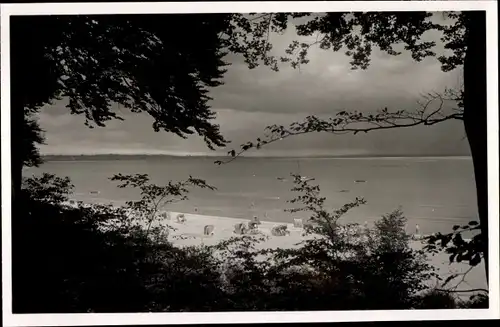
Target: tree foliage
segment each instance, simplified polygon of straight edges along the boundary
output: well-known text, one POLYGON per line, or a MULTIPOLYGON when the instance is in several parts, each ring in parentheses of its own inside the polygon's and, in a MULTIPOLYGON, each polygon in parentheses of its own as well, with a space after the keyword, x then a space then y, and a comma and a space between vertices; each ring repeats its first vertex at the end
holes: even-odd
POLYGON ((270 13, 234 14, 232 22, 235 32, 231 33, 231 51, 243 54, 250 68, 256 67, 260 64, 268 65, 274 70, 279 70, 278 62, 289 63, 295 68, 308 63, 307 53, 314 45, 324 50, 342 51, 351 58, 352 69, 368 69, 372 52, 375 47, 391 56, 397 56, 403 54, 398 48, 409 52, 414 60, 421 61, 427 57, 436 56, 435 47, 437 42, 425 40, 424 34, 431 30, 442 31, 441 41, 449 52, 437 57, 446 72, 463 65, 465 57, 467 12, 444 12, 437 14, 426 12, 329 12, 327 13, 270 13), (273 33, 283 34, 290 25, 295 26, 298 37, 316 37, 314 42, 301 42, 295 39, 285 51, 284 56, 278 57, 272 53, 273 47, 270 41, 273 33))
MULTIPOLYGON (((338 222, 344 214, 365 201, 358 199, 334 211, 326 210, 318 188, 295 176, 296 190, 302 194, 291 202, 304 205, 293 210, 311 211, 311 225, 305 231, 310 237, 293 249, 256 250, 260 235, 236 237, 212 247, 176 247, 161 228, 150 228, 160 205, 184 199, 189 186, 212 187, 196 178, 160 186, 150 183, 147 175, 118 175, 113 177, 121 186, 139 188, 142 198, 118 209, 104 205, 70 207, 63 204, 71 190, 70 180, 48 175, 27 179, 21 192, 16 195, 16 222, 13 226, 13 307, 15 312, 123 312, 178 311, 366 309, 418 308, 423 298, 417 294, 425 289, 424 281, 435 276, 421 253, 408 248, 408 237, 401 229, 404 218, 399 211, 386 216, 370 231, 360 232, 358 226, 338 222), (126 209, 140 209, 146 218, 146 226, 134 216, 129 216, 126 209)), ((445 47, 451 50, 451 56, 438 58, 444 70, 450 70, 464 64, 467 13, 446 13, 455 23, 448 25, 432 23, 427 13, 399 13, 364 13, 217 15, 127 15, 14 17, 11 24, 12 92, 13 130, 20 127, 23 143, 16 158, 23 165, 37 165, 39 158, 35 145, 43 142, 42 132, 33 116, 45 105, 61 98, 67 98, 69 112, 84 116, 88 127, 103 126, 111 119, 122 119, 114 103, 134 112, 147 112, 153 119, 153 130, 172 132, 184 138, 197 132, 211 148, 227 144, 212 120, 215 116, 208 104, 210 88, 220 85, 226 63, 222 60, 226 52, 243 54, 250 69, 262 62, 276 70, 278 61, 288 62, 295 67, 308 63, 307 50, 314 45, 335 51, 345 48, 353 67, 367 69, 374 45, 392 56, 400 53, 392 44, 402 44, 416 61, 433 55, 434 42, 421 41, 426 30, 436 29, 444 33, 445 47), (314 44, 293 42, 280 60, 271 55, 270 32, 283 32, 292 18, 307 21, 296 25, 298 36, 320 35, 314 44)), ((319 131, 337 132, 336 128, 350 129, 357 122, 373 126, 409 123, 432 124, 448 119, 462 119, 459 98, 457 111, 448 116, 426 109, 416 113, 386 110, 369 116, 359 113, 343 113, 328 122, 311 117, 286 129, 282 127, 271 128, 271 139, 319 131)), ((467 260, 476 258, 467 246, 461 242, 456 248, 467 260)), ((270 139, 241 145, 242 151, 268 144, 270 139)), ((485 306, 482 297, 472 305, 485 306)), ((444 97, 435 97, 433 101, 445 101, 444 97)))
MULTIPOLYGON (((219 132, 219 127, 211 121, 215 116, 208 103, 211 98, 208 94, 210 88, 220 85, 227 64, 223 60, 227 43, 218 35, 228 29, 229 16, 221 14, 206 15, 120 15, 16 16, 11 18, 12 91, 13 111, 18 117, 25 110, 23 141, 27 143, 21 156, 27 162, 34 164, 38 159, 38 154, 30 149, 34 141, 38 143, 38 133, 30 135, 30 131, 39 131, 36 123, 29 119, 29 115, 37 112, 45 105, 62 98, 67 99, 68 113, 85 116, 85 124, 90 127, 103 126, 111 119, 123 119, 116 104, 135 113, 146 112, 153 118, 153 130, 171 132, 183 137, 196 133, 203 137, 209 147, 225 145, 226 141, 219 132)), ((13 119, 14 123, 21 125, 22 120, 13 119)))
POLYGON ((113 312, 180 311, 192 308, 208 311, 215 302, 223 298, 217 290, 219 276, 216 265, 207 249, 192 248, 178 249, 167 240, 161 229, 152 228, 147 231, 141 221, 133 221, 122 208, 114 208, 103 204, 72 207, 64 204, 72 188, 67 179, 46 174, 42 176, 27 179, 21 195, 24 205, 17 219, 22 221, 23 230, 13 233, 13 255, 18 259, 13 276, 13 310, 18 313, 113 312), (197 295, 186 298, 185 294, 197 295))
MULTIPOLYGON (((434 57, 440 62, 442 71, 447 72, 463 68, 469 80, 459 90, 448 89, 443 93, 429 93, 417 108, 392 108, 374 109, 370 112, 344 110, 337 112, 327 119, 322 119, 312 115, 308 116, 301 122, 293 122, 289 126, 268 125, 263 136, 243 144, 228 152, 229 159, 216 161, 217 164, 228 163, 251 149, 258 149, 286 138, 312 133, 347 134, 367 133, 371 131, 413 127, 419 125, 433 125, 450 120, 464 121, 474 163, 481 233, 470 242, 459 242, 462 230, 452 233, 460 246, 447 248, 454 254, 453 259, 469 258, 475 266, 483 255, 488 272, 487 239, 488 234, 486 156, 486 131, 485 56, 485 47, 479 42, 485 35, 485 13, 464 11, 435 13, 421 12, 386 12, 278 13, 252 14, 248 16, 240 15, 234 20, 236 26, 248 37, 235 39, 232 50, 243 54, 250 69, 262 64, 279 71, 279 63, 289 63, 294 69, 308 63, 308 51, 315 46, 326 51, 344 51, 345 55, 351 58, 350 64, 352 69, 368 69, 374 47, 391 56, 399 56, 406 50, 417 63, 428 57, 434 57), (285 55, 277 59, 269 40, 272 33, 282 33, 291 25, 295 26, 298 37, 316 37, 314 42, 301 42, 295 39, 285 51, 285 55), (425 34, 432 31, 441 33, 441 41, 447 52, 438 56, 435 50, 437 42, 426 39, 425 34)), ((436 235, 438 240, 449 236, 436 235)))
MULTIPOLYGON (((25 109, 34 114, 43 106, 62 97, 68 99, 68 108, 71 113, 84 115, 88 127, 103 126, 111 119, 122 119, 115 103, 134 112, 146 112, 154 118, 153 127, 155 131, 164 130, 185 137, 195 132, 204 138, 209 147, 226 145, 227 141, 220 135, 218 126, 210 122, 216 115, 208 106, 210 88, 220 85, 227 65, 222 58, 229 52, 243 55, 249 67, 253 68, 262 63, 278 71, 278 62, 289 62, 294 68, 308 62, 307 55, 311 47, 319 45, 320 49, 338 51, 345 48, 345 54, 351 58, 351 67, 366 69, 370 62, 370 56, 374 47, 393 56, 403 53, 395 48, 400 46, 416 60, 435 55, 435 42, 421 39, 428 30, 443 32, 442 42, 450 54, 438 57, 444 71, 449 71, 464 64, 467 13, 444 12, 440 22, 429 12, 333 12, 324 14, 310 13, 286 13, 179 15, 20 16, 12 18, 11 34, 13 102, 16 112, 25 109), (281 33, 294 24, 299 37, 317 37, 314 43, 293 41, 279 59, 272 52, 271 33, 281 33)), ((407 112, 386 112, 388 123, 417 118, 407 112)), ((420 121, 426 123, 455 118, 461 118, 459 114, 436 118, 435 113, 420 121)), ((27 149, 21 157, 32 164, 36 163, 37 154, 27 149)), ((39 142, 26 131, 24 139, 30 144, 39 142)), ((385 116, 376 118, 357 117, 377 123, 385 116)), ((36 124, 28 121, 27 125, 37 129, 36 124)))
MULTIPOLYGON (((432 297, 422 298, 419 294, 426 280, 434 275, 432 270, 419 253, 399 244, 407 244, 408 239, 399 227, 403 221, 400 214, 388 215, 373 230, 361 232, 371 236, 363 239, 354 224, 341 224, 338 220, 346 211, 356 207, 356 202, 331 212, 323 209, 318 188, 297 180, 297 191, 307 195, 296 202, 312 209, 311 218, 318 223, 317 228, 305 230, 310 237, 293 249, 266 249, 258 246, 266 235, 249 235, 237 236, 212 246, 176 246, 162 228, 148 228, 138 217, 126 215, 125 208, 113 208, 106 205, 93 205, 72 207, 64 204, 72 188, 68 179, 47 175, 26 180, 22 195, 25 205, 18 218, 24 222, 24 231, 13 235, 14 256, 21 256, 13 278, 13 310, 17 313, 153 312, 279 310, 326 310, 414 308, 425 305, 440 309, 446 305, 432 297), (335 239, 326 228, 329 223, 335 234, 335 239), (116 223, 129 220, 129 224, 116 223)), ((178 187, 151 185, 145 175, 122 176, 121 180, 130 187, 140 183, 147 198, 154 198, 159 189, 173 190, 171 197, 179 198, 178 187)), ((484 308, 484 297, 472 304, 484 308)), ((142 208, 155 207, 154 202, 146 202, 142 208)))
POLYGON ((40 176, 32 176, 34 177, 24 179, 23 188, 30 191, 30 198, 36 201, 50 203, 60 203, 68 200, 68 197, 71 193, 74 186, 68 177, 62 178, 52 174, 44 173, 40 176))
MULTIPOLYGON (((203 189, 215 190, 216 188, 208 184, 203 180, 190 176, 187 180, 178 182, 169 181, 168 184, 161 186, 151 183, 148 174, 139 174, 129 175, 115 174, 110 180, 119 182, 118 187, 121 188, 131 187, 140 189, 141 200, 135 201, 127 201, 124 209, 129 209, 131 213, 140 212, 140 217, 134 215, 133 219, 128 220, 143 220, 147 227, 147 233, 155 221, 158 222, 160 218, 158 214, 160 210, 175 202, 188 200, 189 187, 197 187, 203 189)), ((166 226, 160 225, 155 228, 166 228, 166 226)))
POLYGON ((27 167, 32 167, 40 165, 42 161, 40 155, 38 147, 40 145, 45 144, 45 139, 43 133, 43 131, 40 127, 36 118, 33 113, 29 112, 25 112, 25 122, 22 127, 22 132, 23 137, 21 142, 20 149, 23 159, 23 165, 27 167))
MULTIPOLYGON (((336 52, 342 51, 352 59, 350 63, 352 69, 368 69, 371 59, 372 51, 375 47, 391 56, 397 56, 403 53, 395 48, 409 52, 416 62, 428 57, 437 57, 443 71, 450 71, 462 67, 465 59, 467 31, 467 21, 471 19, 466 12, 444 12, 440 13, 418 12, 334 12, 321 14, 311 13, 276 13, 237 15, 233 22, 246 38, 239 37, 231 39, 235 45, 231 49, 244 55, 249 67, 253 68, 263 64, 274 70, 279 71, 279 62, 288 63, 295 68, 308 63, 308 51, 313 47, 336 52), (269 40, 272 33, 282 33, 291 26, 295 26, 298 37, 316 37, 316 41, 310 43, 294 40, 285 51, 285 55, 278 59, 269 40), (434 50, 437 42, 425 40, 425 33, 431 31, 440 32, 443 45, 448 52, 438 56, 434 50), (257 47, 260 51, 258 55, 254 54, 257 43, 268 45, 257 47)), ((463 120, 463 88, 459 89, 447 89, 442 93, 433 92, 424 96, 424 101, 418 103, 418 108, 404 109, 382 108, 367 112, 344 110, 338 112, 329 119, 322 119, 312 115, 305 118, 303 122, 293 122, 288 127, 276 125, 267 126, 265 136, 253 141, 242 144, 239 149, 228 151, 230 156, 235 157, 249 150, 262 147, 288 137, 311 133, 324 132, 334 134, 356 133, 397 128, 405 128, 420 125, 432 125, 452 119, 463 120)))

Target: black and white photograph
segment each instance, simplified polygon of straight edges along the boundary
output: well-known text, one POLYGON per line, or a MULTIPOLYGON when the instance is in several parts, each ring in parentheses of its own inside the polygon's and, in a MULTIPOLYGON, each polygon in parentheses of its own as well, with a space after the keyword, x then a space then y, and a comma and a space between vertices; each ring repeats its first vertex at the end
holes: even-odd
POLYGON ((119 3, 1 4, 2 97, 2 247, 3 313, 5 326, 168 323, 352 321, 499 318, 498 111, 497 1, 324 1, 320 2, 119 3))

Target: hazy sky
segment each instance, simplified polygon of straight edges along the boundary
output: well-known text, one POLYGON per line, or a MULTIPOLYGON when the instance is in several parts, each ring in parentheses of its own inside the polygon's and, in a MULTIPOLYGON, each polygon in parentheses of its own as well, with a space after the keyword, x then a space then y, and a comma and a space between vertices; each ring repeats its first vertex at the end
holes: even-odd
MULTIPOLYGON (((264 66, 250 71, 239 57, 229 56, 226 60, 232 64, 224 78, 225 84, 212 90, 212 107, 217 113, 216 122, 220 124, 223 135, 232 142, 234 146, 263 135, 264 127, 270 124, 288 124, 294 121, 301 121, 308 115, 314 114, 326 117, 342 110, 374 111, 386 106, 394 110, 415 108, 423 93, 442 90, 446 87, 458 87, 460 72, 443 73, 437 60, 433 57, 416 64, 406 52, 397 58, 373 51, 371 66, 366 71, 350 69, 349 60, 341 51, 337 53, 313 48, 310 52, 310 62, 299 71, 282 64, 280 72, 274 72, 264 66)), ((146 114, 133 114, 119 108, 125 121, 112 121, 104 128, 89 129, 84 124, 84 117, 69 115, 64 100, 42 109, 39 117, 41 127, 46 130, 47 145, 40 147, 43 154, 66 154, 121 153, 213 154, 199 137, 194 136, 186 140, 165 132, 155 133, 152 128, 152 119, 146 114)), ((463 126, 460 121, 452 121, 429 127, 417 127, 350 135, 313 134, 288 139, 250 154, 275 155, 345 155, 354 154, 429 155, 468 155, 468 147, 463 126)), ((292 27, 283 36, 273 35, 271 40, 278 54, 282 54, 284 49, 296 36, 292 27)), ((429 33, 428 38, 437 39, 437 35, 429 33)), ((219 151, 225 155, 228 149, 219 151)))

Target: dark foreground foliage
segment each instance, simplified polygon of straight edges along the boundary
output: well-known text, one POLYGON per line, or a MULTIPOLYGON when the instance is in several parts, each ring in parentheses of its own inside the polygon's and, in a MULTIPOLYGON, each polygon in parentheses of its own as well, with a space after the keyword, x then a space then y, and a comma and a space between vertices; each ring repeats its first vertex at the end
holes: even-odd
MULTIPOLYGON (((450 293, 430 289, 425 282, 435 275, 432 268, 425 262, 424 253, 410 249, 408 235, 403 231, 404 218, 399 210, 384 217, 372 229, 363 231, 364 238, 359 236, 360 226, 338 223, 343 214, 364 202, 359 199, 332 212, 325 209, 318 188, 302 181, 296 175, 296 190, 302 193, 293 202, 305 205, 294 210, 311 210, 311 223, 304 233, 319 236, 305 239, 296 249, 258 250, 259 236, 247 235, 232 238, 215 246, 187 247, 180 248, 173 245, 161 227, 151 227, 151 220, 145 229, 123 210, 106 206, 70 207, 63 204, 72 188, 69 180, 47 175, 26 180, 22 195, 22 207, 17 218, 22 229, 13 230, 13 308, 16 313, 154 312, 172 311, 329 310, 488 307, 487 296, 477 297, 466 303, 460 302, 450 293)), ((121 176, 118 181, 123 183, 139 181, 142 190, 152 190, 154 194, 146 192, 144 206, 156 202, 156 196, 166 198, 159 187, 151 184, 145 175, 121 176)), ((186 183, 169 183, 170 194, 184 199, 188 184, 207 185, 202 181, 193 179, 186 183)), ((135 207, 142 205, 140 201, 129 204, 135 207)))

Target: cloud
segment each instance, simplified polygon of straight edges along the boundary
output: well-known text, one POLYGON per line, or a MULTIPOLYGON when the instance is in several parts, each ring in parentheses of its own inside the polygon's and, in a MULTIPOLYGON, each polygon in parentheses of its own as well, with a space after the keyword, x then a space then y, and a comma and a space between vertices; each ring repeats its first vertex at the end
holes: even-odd
MULTIPOLYGON (((217 113, 216 123, 220 124, 223 135, 237 145, 262 135, 266 126, 272 124, 287 125, 294 121, 301 121, 308 115, 330 116, 341 110, 374 111, 381 108, 412 110, 417 107, 417 101, 422 99, 422 93, 442 90, 447 87, 456 87, 460 81, 460 72, 443 73, 436 58, 429 58, 417 63, 406 53, 396 57, 374 50, 370 67, 366 70, 351 70, 348 57, 342 52, 325 51, 314 47, 309 54, 310 62, 297 71, 283 63, 279 72, 273 72, 267 66, 249 70, 240 56, 228 55, 226 60, 232 63, 224 78, 225 84, 211 90, 211 105, 217 113)), ((169 154, 210 153, 201 138, 194 136, 184 140, 175 135, 162 132, 155 133, 151 128, 152 120, 147 114, 134 114, 118 107, 114 108, 125 118, 124 122, 110 121, 105 128, 89 129, 83 125, 84 117, 70 115, 63 100, 45 108, 40 112, 40 124, 47 132, 47 145, 40 148, 43 153, 165 153, 169 154)), ((369 154, 386 153, 409 154, 468 154, 468 148, 462 125, 458 120, 433 126, 374 132, 361 135, 336 136, 324 134, 311 134, 287 140, 260 150, 259 154, 299 155, 312 154, 369 154)), ((284 49, 295 37, 295 31, 291 29, 282 35, 273 35, 271 39, 277 55, 283 54, 284 49)), ((433 40, 439 40, 439 34, 430 31, 426 37, 433 40)), ((216 153, 224 154, 227 150, 222 149, 216 153)), ((438 41, 438 51, 444 51, 438 41)))
MULTIPOLYGON (((416 63, 406 51, 399 56, 390 56, 376 49, 373 51, 371 65, 367 70, 351 70, 348 57, 342 51, 336 52, 322 50, 314 46, 309 53, 310 62, 298 70, 282 64, 279 72, 272 71, 267 67, 259 67, 250 71, 243 62, 229 58, 235 61, 228 69, 224 85, 213 90, 214 107, 228 107, 244 111, 331 113, 342 109, 368 111, 378 109, 385 106, 396 107, 414 108, 422 93, 433 91, 441 91, 446 87, 457 87, 460 71, 445 73, 441 71, 439 62, 434 57, 416 63)), ((283 49, 297 37, 293 27, 282 35, 272 35, 276 56, 283 55, 283 49)), ((300 39, 308 42, 312 39, 300 39)), ((434 33, 433 39, 439 36, 434 33)))

